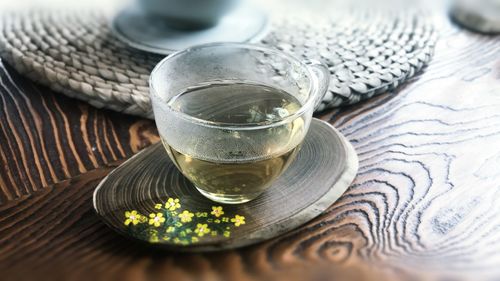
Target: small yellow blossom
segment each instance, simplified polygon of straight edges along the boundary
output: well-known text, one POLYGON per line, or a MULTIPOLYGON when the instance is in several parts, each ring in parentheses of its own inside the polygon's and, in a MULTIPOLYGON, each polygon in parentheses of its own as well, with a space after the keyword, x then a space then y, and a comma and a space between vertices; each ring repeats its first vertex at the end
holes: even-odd
POLYGON ((167 233, 171 233, 175 231, 175 227, 171 226, 169 226, 166 231, 167 233))
POLYGON ((245 224, 245 218, 244 216, 236 215, 235 217, 231 219, 231 223, 232 222, 234 223, 236 227, 238 227, 243 224, 245 224))
POLYGON ((187 223, 185 222, 190 222, 192 221, 192 217, 195 215, 187 210, 185 210, 180 214, 178 216, 181 220, 182 222, 187 223))
POLYGON ((179 199, 175 198, 168 198, 167 202, 165 204, 165 208, 166 208, 171 211, 173 211, 181 207, 180 202, 179 204, 179 199))
POLYGON ((162 213, 151 213, 149 216, 149 223, 150 225, 154 225, 155 227, 159 227, 164 221, 165 223, 165 218, 162 213))
POLYGON ((223 234, 224 237, 230 237, 230 231, 224 231, 223 234))
POLYGON ((201 237, 210 232, 211 230, 209 229, 207 224, 197 224, 195 231, 196 234, 201 237))
POLYGON ((124 223, 127 227, 131 222, 134 225, 136 225, 141 222, 142 215, 141 215, 135 210, 131 210, 133 211, 126 211, 125 214, 126 219, 124 223))
POLYGON ((163 205, 161 204, 155 204, 155 207, 153 208, 157 209, 161 209, 163 205))
POLYGON ((219 217, 223 215, 224 214, 223 207, 221 206, 212 206, 212 210, 211 214, 218 218, 219 217))
POLYGON ((195 243, 199 241, 200 240, 196 237, 192 237, 191 240, 194 244, 195 243))

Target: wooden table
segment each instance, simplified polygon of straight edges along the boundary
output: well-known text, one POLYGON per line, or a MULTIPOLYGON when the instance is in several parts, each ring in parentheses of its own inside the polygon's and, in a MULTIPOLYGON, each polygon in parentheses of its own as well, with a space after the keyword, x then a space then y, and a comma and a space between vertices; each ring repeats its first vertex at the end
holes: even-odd
POLYGON ((500 38, 468 33, 446 23, 432 63, 417 77, 394 93, 389 93, 362 104, 321 114, 319 118, 328 120, 343 132, 356 148, 360 159, 359 175, 344 196, 321 216, 293 232, 262 244, 234 251, 189 255, 148 249, 123 239, 101 223, 92 210, 91 195, 97 183, 115 167, 141 149, 159 140, 154 122, 104 110, 99 110, 79 101, 64 97, 25 79, 3 62, 0 72, 0 280, 222 280, 313 280, 329 280, 401 280, 500 280, 500 38))

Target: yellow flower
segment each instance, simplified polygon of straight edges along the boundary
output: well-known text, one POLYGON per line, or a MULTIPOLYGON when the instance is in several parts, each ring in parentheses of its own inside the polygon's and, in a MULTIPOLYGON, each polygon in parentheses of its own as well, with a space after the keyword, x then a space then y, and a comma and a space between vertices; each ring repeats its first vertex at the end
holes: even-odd
POLYGON ((149 223, 150 225, 154 225, 155 227, 159 227, 164 221, 165 223, 165 218, 162 213, 151 213, 149 216, 149 223))
POLYGON ((224 231, 223 234, 224 237, 230 237, 230 231, 224 231))
POLYGON ((231 223, 232 221, 235 225, 235 226, 239 227, 240 225, 245 224, 245 218, 244 216, 236 215, 235 217, 231 219, 231 223))
POLYGON ((154 208, 157 209, 161 209, 162 208, 162 204, 156 204, 154 208))
POLYGON ((187 210, 185 210, 180 214, 178 216, 181 220, 182 222, 187 223, 185 222, 190 222, 192 221, 192 217, 195 215, 187 210))
POLYGON ((131 222, 134 225, 136 225, 141 222, 142 222, 142 215, 137 212, 136 210, 131 210, 133 211, 126 211, 125 214, 126 219, 124 223, 127 227, 131 222))
POLYGON ((167 202, 165 204, 165 208, 166 208, 171 211, 173 211, 177 209, 181 206, 179 202, 179 199, 175 198, 168 198, 167 202))
POLYGON ((195 243, 199 241, 200 240, 196 237, 192 237, 191 240, 194 244, 195 243))
POLYGON ((207 224, 197 224, 197 226, 195 230, 195 233, 197 233, 197 235, 201 237, 210 232, 211 231, 207 224))
POLYGON ((211 214, 215 216, 215 217, 219 217, 224 214, 224 212, 222 206, 212 206, 212 210, 211 214))
POLYGON ((175 231, 175 227, 171 226, 169 226, 166 231, 167 233, 171 233, 175 231))

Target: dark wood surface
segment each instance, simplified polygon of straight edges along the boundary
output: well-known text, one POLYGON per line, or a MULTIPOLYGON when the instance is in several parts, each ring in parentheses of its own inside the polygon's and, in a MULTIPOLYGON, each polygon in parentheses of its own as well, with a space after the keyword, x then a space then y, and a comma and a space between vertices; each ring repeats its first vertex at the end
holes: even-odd
POLYGON ((115 167, 141 149, 159 140, 153 122, 108 111, 95 109, 84 103, 58 95, 21 77, 4 63, 0 71, 0 280, 261 280, 334 280, 500 280, 500 37, 478 35, 452 28, 444 28, 434 59, 424 72, 394 93, 390 93, 353 107, 323 113, 317 117, 332 122, 352 142, 360 157, 360 171, 354 183, 340 199, 318 218, 290 233, 257 245, 237 250, 206 254, 185 254, 149 249, 124 239, 106 227, 92 210, 91 195, 97 183, 115 167))

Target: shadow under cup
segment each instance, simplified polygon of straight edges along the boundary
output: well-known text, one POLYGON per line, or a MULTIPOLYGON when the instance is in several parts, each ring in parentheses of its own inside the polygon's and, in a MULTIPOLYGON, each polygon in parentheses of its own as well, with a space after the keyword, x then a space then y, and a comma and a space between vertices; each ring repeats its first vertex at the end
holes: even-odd
POLYGON ((221 203, 235 204, 250 201, 266 190, 286 169, 294 159, 309 128, 313 111, 328 87, 327 78, 328 70, 320 64, 308 65, 280 51, 248 44, 218 43, 197 46, 174 54, 161 61, 152 72, 150 80, 151 96, 156 123, 163 143, 169 156, 184 176, 188 178, 204 196, 221 203))

